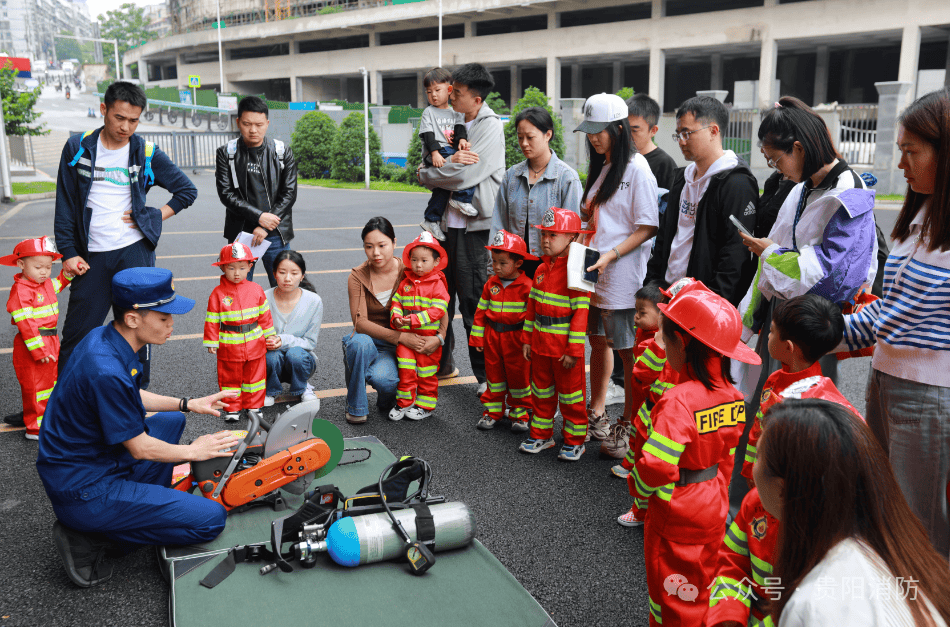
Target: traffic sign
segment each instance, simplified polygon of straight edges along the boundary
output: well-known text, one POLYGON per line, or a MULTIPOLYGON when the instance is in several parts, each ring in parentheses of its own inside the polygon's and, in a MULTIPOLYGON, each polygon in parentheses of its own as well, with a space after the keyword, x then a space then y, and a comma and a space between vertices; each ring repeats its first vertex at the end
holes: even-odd
POLYGON ((201 88, 201 80, 200 76, 196 75, 190 75, 188 78, 188 86, 192 88, 201 88))

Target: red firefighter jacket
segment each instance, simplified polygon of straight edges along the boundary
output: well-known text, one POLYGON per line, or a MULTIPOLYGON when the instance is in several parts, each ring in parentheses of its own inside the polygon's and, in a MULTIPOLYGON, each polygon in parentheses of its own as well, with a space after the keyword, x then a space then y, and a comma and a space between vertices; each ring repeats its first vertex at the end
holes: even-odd
POLYGON ((433 271, 420 278, 407 268, 404 277, 392 295, 390 319, 409 315, 411 319, 408 326, 397 327, 394 323, 393 328, 399 330, 410 330, 414 333, 424 336, 435 336, 438 332, 441 318, 447 314, 449 296, 444 275, 441 271, 433 271))
POLYGON ((533 353, 545 356, 559 358, 564 355, 573 356, 580 361, 584 359, 587 321, 590 302, 590 293, 582 291, 569 289, 567 285, 567 257, 546 257, 535 273, 534 282, 530 292, 524 326, 523 343, 531 345, 533 353))
POLYGON ((728 506, 728 485, 732 470, 735 448, 745 425, 745 406, 742 393, 722 378, 720 358, 712 357, 707 365, 714 388, 710 391, 696 378, 691 368, 680 374, 680 382, 664 393, 651 412, 652 431, 636 464, 635 486, 640 498, 649 498, 649 514, 653 530, 664 538, 686 544, 705 544, 722 538, 728 506), (706 481, 677 486, 683 471, 699 471, 709 469, 717 464, 716 476, 706 481))
POLYGON ((504 325, 518 325, 524 322, 527 315, 527 305, 530 292, 532 288, 532 281, 526 274, 522 273, 506 287, 496 276, 491 276, 486 283, 477 307, 469 340, 471 346, 480 347, 484 346, 484 334, 487 320, 504 325))
POLYGON ((808 398, 829 400, 847 408, 856 415, 861 415, 838 390, 832 380, 821 375, 820 363, 816 362, 810 367, 798 372, 789 372, 785 366, 771 374, 764 384, 759 406, 750 432, 743 465, 742 476, 752 479, 752 468, 756 459, 756 447, 762 431, 761 424, 762 417, 769 408, 788 398, 808 398))
POLYGON ((747 624, 751 608, 758 619, 763 619, 765 602, 778 599, 782 589, 781 582, 772 576, 773 562, 779 531, 779 521, 768 513, 762 505, 757 489, 753 488, 744 498, 738 514, 726 532, 720 549, 717 575, 713 582, 709 609, 706 621, 711 626, 726 621, 735 621, 743 625, 747 624))
POLYGON ((39 284, 20 273, 15 275, 7 304, 7 311, 12 315, 12 322, 17 328, 25 345, 36 362, 51 356, 59 356, 59 339, 57 335, 41 336, 39 329, 56 329, 58 321, 58 303, 56 295, 64 289, 71 280, 63 271, 56 277, 39 284))
POLYGON ((256 283, 245 280, 238 284, 233 283, 222 276, 219 285, 213 291, 209 298, 204 330, 203 346, 217 348, 217 359, 224 361, 245 361, 262 358, 266 355, 265 337, 275 335, 270 309, 262 288, 256 283), (226 327, 244 327, 241 330, 226 327))

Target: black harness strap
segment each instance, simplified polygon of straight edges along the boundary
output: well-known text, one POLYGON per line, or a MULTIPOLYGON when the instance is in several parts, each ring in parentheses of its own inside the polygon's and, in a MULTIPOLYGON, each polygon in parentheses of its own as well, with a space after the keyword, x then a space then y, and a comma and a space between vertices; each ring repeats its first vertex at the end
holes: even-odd
POLYGON ((416 514, 415 520, 417 540, 427 545, 431 548, 434 548, 435 542, 435 530, 434 519, 430 509, 426 504, 421 503, 411 505, 416 514))

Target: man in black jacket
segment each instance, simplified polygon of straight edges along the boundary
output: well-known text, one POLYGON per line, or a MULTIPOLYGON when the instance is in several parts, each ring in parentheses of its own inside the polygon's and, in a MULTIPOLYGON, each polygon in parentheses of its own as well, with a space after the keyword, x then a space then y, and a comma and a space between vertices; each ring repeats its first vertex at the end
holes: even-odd
MULTIPOLYGON (((297 195, 297 167, 291 149, 279 140, 266 139, 266 132, 269 124, 267 104, 258 96, 246 96, 238 104, 238 124, 241 136, 218 148, 216 154, 216 184, 219 198, 226 208, 224 235, 228 242, 233 242, 242 231, 253 235, 252 247, 266 240, 271 244, 261 257, 271 288, 276 286, 271 263, 279 253, 286 250, 293 237, 292 210, 297 195)), ((254 280, 252 267, 247 280, 254 280)))
POLYGON ((728 124, 729 114, 724 105, 714 98, 698 96, 685 101, 677 111, 676 139, 685 158, 693 163, 677 173, 668 198, 667 210, 662 217, 651 260, 648 265, 646 281, 674 281, 687 276, 700 280, 713 291, 737 306, 755 275, 755 259, 743 244, 737 228, 728 217, 734 216, 752 233, 756 225, 758 185, 748 165, 729 150, 722 150, 722 134, 728 124))

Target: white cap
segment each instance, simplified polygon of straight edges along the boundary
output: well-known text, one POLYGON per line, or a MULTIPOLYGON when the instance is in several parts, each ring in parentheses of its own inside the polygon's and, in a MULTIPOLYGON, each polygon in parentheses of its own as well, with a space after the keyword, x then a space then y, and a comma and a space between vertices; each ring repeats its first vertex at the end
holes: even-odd
POLYGON ((573 132, 583 132, 589 134, 596 134, 607 128, 612 123, 627 118, 628 114, 628 107, 622 98, 613 94, 602 93, 589 97, 584 105, 585 120, 573 132))

